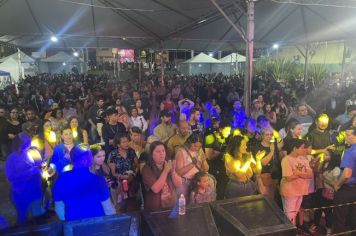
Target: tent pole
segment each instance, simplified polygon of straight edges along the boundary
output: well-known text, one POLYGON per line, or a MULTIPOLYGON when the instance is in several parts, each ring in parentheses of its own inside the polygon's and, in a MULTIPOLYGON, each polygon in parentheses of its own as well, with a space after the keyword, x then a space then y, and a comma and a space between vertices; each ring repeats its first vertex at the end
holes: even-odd
POLYGON ((305 58, 304 73, 304 88, 306 88, 307 84, 308 71, 309 55, 309 43, 307 43, 306 47, 305 58))
POLYGON ((246 69, 245 73, 244 90, 244 103, 246 114, 248 115, 250 114, 251 100, 252 77, 253 56, 254 44, 254 10, 255 12, 254 5, 254 0, 248 0, 247 2, 248 6, 247 19, 247 31, 246 60, 246 69))
POLYGON ((346 42, 344 39, 344 46, 343 44, 344 48, 343 52, 342 65, 341 76, 341 80, 344 81, 345 68, 345 64, 347 49, 346 42))

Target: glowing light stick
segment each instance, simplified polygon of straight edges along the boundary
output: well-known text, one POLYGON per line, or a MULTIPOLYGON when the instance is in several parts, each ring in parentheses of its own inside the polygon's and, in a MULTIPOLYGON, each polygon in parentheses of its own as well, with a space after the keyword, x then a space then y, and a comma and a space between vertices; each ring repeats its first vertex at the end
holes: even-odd
POLYGON ((78 137, 78 133, 76 129, 72 129, 72 135, 74 139, 78 137))
POLYGON ((31 145, 32 147, 36 147, 36 148, 40 149, 40 140, 37 138, 33 138, 31 141, 31 145))
POLYGON ((69 164, 65 166, 62 171, 63 172, 71 171, 73 168, 74 167, 70 164, 69 164))
POLYGON ((225 126, 227 127, 224 127, 221 133, 222 133, 223 138, 228 138, 231 133, 231 127, 229 126, 225 126))
POLYGON ((239 129, 235 129, 233 132, 233 136, 238 136, 242 135, 241 131, 239 129))
POLYGON ((42 162, 42 157, 40 152, 38 152, 40 151, 34 148, 32 148, 27 151, 27 155, 29 159, 32 163, 38 162, 42 162))
POLYGON ((55 132, 51 131, 50 130, 48 137, 48 141, 51 143, 56 143, 56 136, 55 132))

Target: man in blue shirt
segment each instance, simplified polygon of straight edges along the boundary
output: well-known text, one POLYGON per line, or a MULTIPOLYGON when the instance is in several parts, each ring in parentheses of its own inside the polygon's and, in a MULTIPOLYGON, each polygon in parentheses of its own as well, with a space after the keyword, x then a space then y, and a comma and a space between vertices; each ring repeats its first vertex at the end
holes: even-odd
MULTIPOLYGON (((337 192, 335 193, 334 202, 336 205, 340 204, 356 202, 356 127, 351 127, 346 129, 346 134, 345 139, 346 143, 350 146, 345 152, 341 162, 341 166, 340 166, 343 171, 340 177, 336 183, 334 187, 337 192)), ((356 205, 350 205, 352 206, 336 207, 334 210, 334 220, 333 224, 334 229, 334 233, 338 233, 342 232, 347 231, 347 223, 350 222, 350 226, 351 230, 356 230, 356 205)), ((356 235, 354 232, 353 235, 356 235)))
POLYGON ((53 196, 55 203, 55 210, 60 220, 77 220, 85 218, 96 217, 115 214, 115 210, 110 199, 109 189, 104 177, 95 175, 90 172, 88 168, 92 165, 93 159, 90 149, 85 145, 77 145, 72 149, 70 154, 73 165, 73 170, 61 174, 54 186, 53 196))

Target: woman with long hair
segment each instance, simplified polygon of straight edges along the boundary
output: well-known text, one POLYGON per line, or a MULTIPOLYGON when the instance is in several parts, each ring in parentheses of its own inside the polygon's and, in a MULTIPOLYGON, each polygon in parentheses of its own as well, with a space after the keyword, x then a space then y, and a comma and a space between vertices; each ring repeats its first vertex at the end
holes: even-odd
POLYGON ((138 186, 137 175, 139 166, 138 165, 138 158, 134 150, 129 147, 129 137, 125 134, 120 133, 115 136, 114 142, 117 148, 110 152, 108 157, 108 161, 110 169, 113 174, 120 182, 122 186, 121 192, 119 188, 117 203, 121 204, 120 205, 121 211, 125 212, 130 209, 137 209, 135 202, 138 190, 138 186), (125 181, 128 185, 122 185, 125 181))
POLYGON ((225 197, 230 198, 246 196, 258 194, 258 192, 265 193, 265 189, 260 175, 262 167, 260 162, 262 153, 257 153, 256 156, 257 162, 247 151, 247 140, 245 137, 237 135, 239 136, 232 136, 228 142, 226 153, 224 154, 226 171, 229 178, 229 181, 226 187, 225 197))
POLYGON ((206 156, 202 148, 203 141, 201 135, 193 133, 189 136, 182 147, 177 149, 175 156, 176 164, 176 171, 181 177, 185 179, 184 183, 182 185, 178 190, 179 194, 184 194, 187 200, 189 197, 189 190, 191 182, 194 177, 194 175, 200 171, 208 172, 209 167, 206 156))
POLYGON ((173 207, 176 203, 177 198, 176 193, 176 188, 182 184, 182 180, 180 176, 176 173, 175 168, 175 161, 168 161, 166 158, 166 147, 162 142, 158 141, 154 141, 150 146, 148 158, 146 163, 142 171, 142 180, 144 188, 144 206, 145 210, 150 211, 156 211, 173 207))
POLYGON ((9 118, 5 123, 2 130, 3 139, 3 143, 1 143, 1 148, 4 156, 5 159, 8 153, 10 153, 12 143, 16 135, 20 133, 22 128, 19 119, 18 108, 14 108, 10 110, 10 114, 9 118))
POLYGON ((68 122, 72 131, 73 139, 74 143, 76 144, 85 143, 83 144, 88 144, 88 132, 84 129, 83 129, 79 126, 79 122, 77 117, 73 116, 69 118, 68 122))
POLYGON ((59 109, 56 109, 52 111, 51 116, 49 119, 51 121, 52 129, 56 134, 58 139, 61 137, 61 132, 66 125, 68 124, 66 119, 65 119, 63 115, 63 111, 59 109))

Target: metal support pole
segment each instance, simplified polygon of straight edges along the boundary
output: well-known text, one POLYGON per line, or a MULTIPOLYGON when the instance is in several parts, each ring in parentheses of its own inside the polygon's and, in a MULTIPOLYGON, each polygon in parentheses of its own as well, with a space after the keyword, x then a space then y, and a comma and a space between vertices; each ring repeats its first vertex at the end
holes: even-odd
POLYGON ((248 0, 247 2, 248 6, 247 19, 247 35, 246 56, 246 69, 245 73, 244 90, 244 103, 246 114, 248 115, 250 114, 251 102, 252 77, 253 58, 254 42, 254 0, 248 0))
POLYGON ((161 65, 161 83, 163 87, 164 85, 164 64, 163 55, 163 51, 162 49, 160 57, 161 65))
POLYGON ((341 78, 342 81, 346 81, 344 80, 345 70, 345 64, 346 58, 347 48, 346 41, 344 41, 344 47, 343 54, 342 63, 341 78))
POLYGON ((304 73, 304 88, 306 88, 307 84, 308 71, 309 55, 309 43, 307 43, 306 47, 305 58, 304 73))

